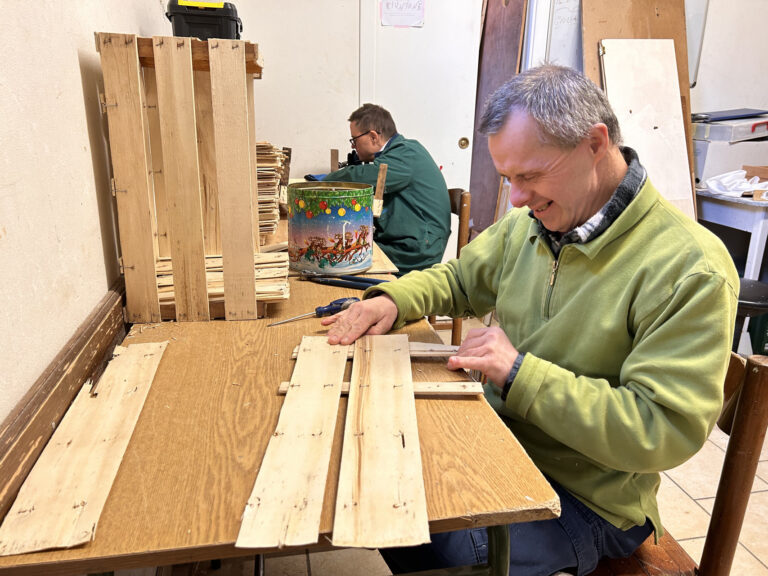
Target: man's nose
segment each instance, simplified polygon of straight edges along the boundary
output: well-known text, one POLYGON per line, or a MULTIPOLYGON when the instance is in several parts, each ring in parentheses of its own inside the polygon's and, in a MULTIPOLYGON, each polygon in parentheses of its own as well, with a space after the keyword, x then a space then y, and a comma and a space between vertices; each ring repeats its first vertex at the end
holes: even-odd
POLYGON ((517 208, 523 207, 527 205, 532 197, 532 193, 524 187, 516 185, 515 183, 510 181, 508 184, 509 188, 509 200, 512 205, 517 208))

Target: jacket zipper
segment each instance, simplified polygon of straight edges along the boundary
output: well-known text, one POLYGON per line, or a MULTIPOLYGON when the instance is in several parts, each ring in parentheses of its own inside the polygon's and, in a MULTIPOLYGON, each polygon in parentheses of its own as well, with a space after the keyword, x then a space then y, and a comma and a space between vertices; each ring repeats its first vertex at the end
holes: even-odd
POLYGON ((545 301, 545 318, 548 320, 550 317, 550 302, 556 277, 559 264, 559 258, 556 258, 553 262, 552 268, 549 280, 545 301))

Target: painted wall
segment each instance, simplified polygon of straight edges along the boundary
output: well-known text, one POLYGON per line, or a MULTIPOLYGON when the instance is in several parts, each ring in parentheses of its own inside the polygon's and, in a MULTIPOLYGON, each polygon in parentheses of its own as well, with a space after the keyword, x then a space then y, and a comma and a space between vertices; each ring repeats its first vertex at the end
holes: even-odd
POLYGON ((157 0, 122 2, 36 0, 32 2, 4 2, 4 53, 0 76, 0 117, 3 123, 0 151, 0 420, 4 419, 103 296, 117 275, 111 199, 108 189, 108 166, 97 96, 101 82, 99 59, 94 47, 94 31, 137 32, 145 36, 168 31, 162 4, 157 0))
POLYGON ((710 0, 696 85, 691 90, 692 112, 699 112, 746 107, 768 109, 768 78, 765 73, 768 68, 768 52, 765 48, 763 25, 768 19, 768 0, 739 0, 735 2, 727 0, 710 0))

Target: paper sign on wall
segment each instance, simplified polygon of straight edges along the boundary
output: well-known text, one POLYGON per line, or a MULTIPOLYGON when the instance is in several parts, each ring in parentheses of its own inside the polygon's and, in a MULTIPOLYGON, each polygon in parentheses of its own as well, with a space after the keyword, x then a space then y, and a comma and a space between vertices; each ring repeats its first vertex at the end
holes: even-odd
POLYGON ((424 4, 425 0, 381 0, 380 4, 381 26, 408 27, 423 27, 424 23, 424 4))

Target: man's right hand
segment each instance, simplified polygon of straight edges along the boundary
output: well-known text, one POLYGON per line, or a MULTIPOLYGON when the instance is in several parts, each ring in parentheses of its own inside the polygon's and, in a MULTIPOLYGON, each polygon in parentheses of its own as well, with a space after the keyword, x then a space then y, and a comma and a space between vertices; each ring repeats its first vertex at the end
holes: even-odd
POLYGON ((328 344, 338 344, 347 345, 352 343, 362 335, 379 335, 386 334, 392 327, 397 318, 398 310, 393 300, 388 295, 383 295, 352 304, 348 309, 330 317, 320 319, 323 326, 331 326, 328 333, 328 344))

